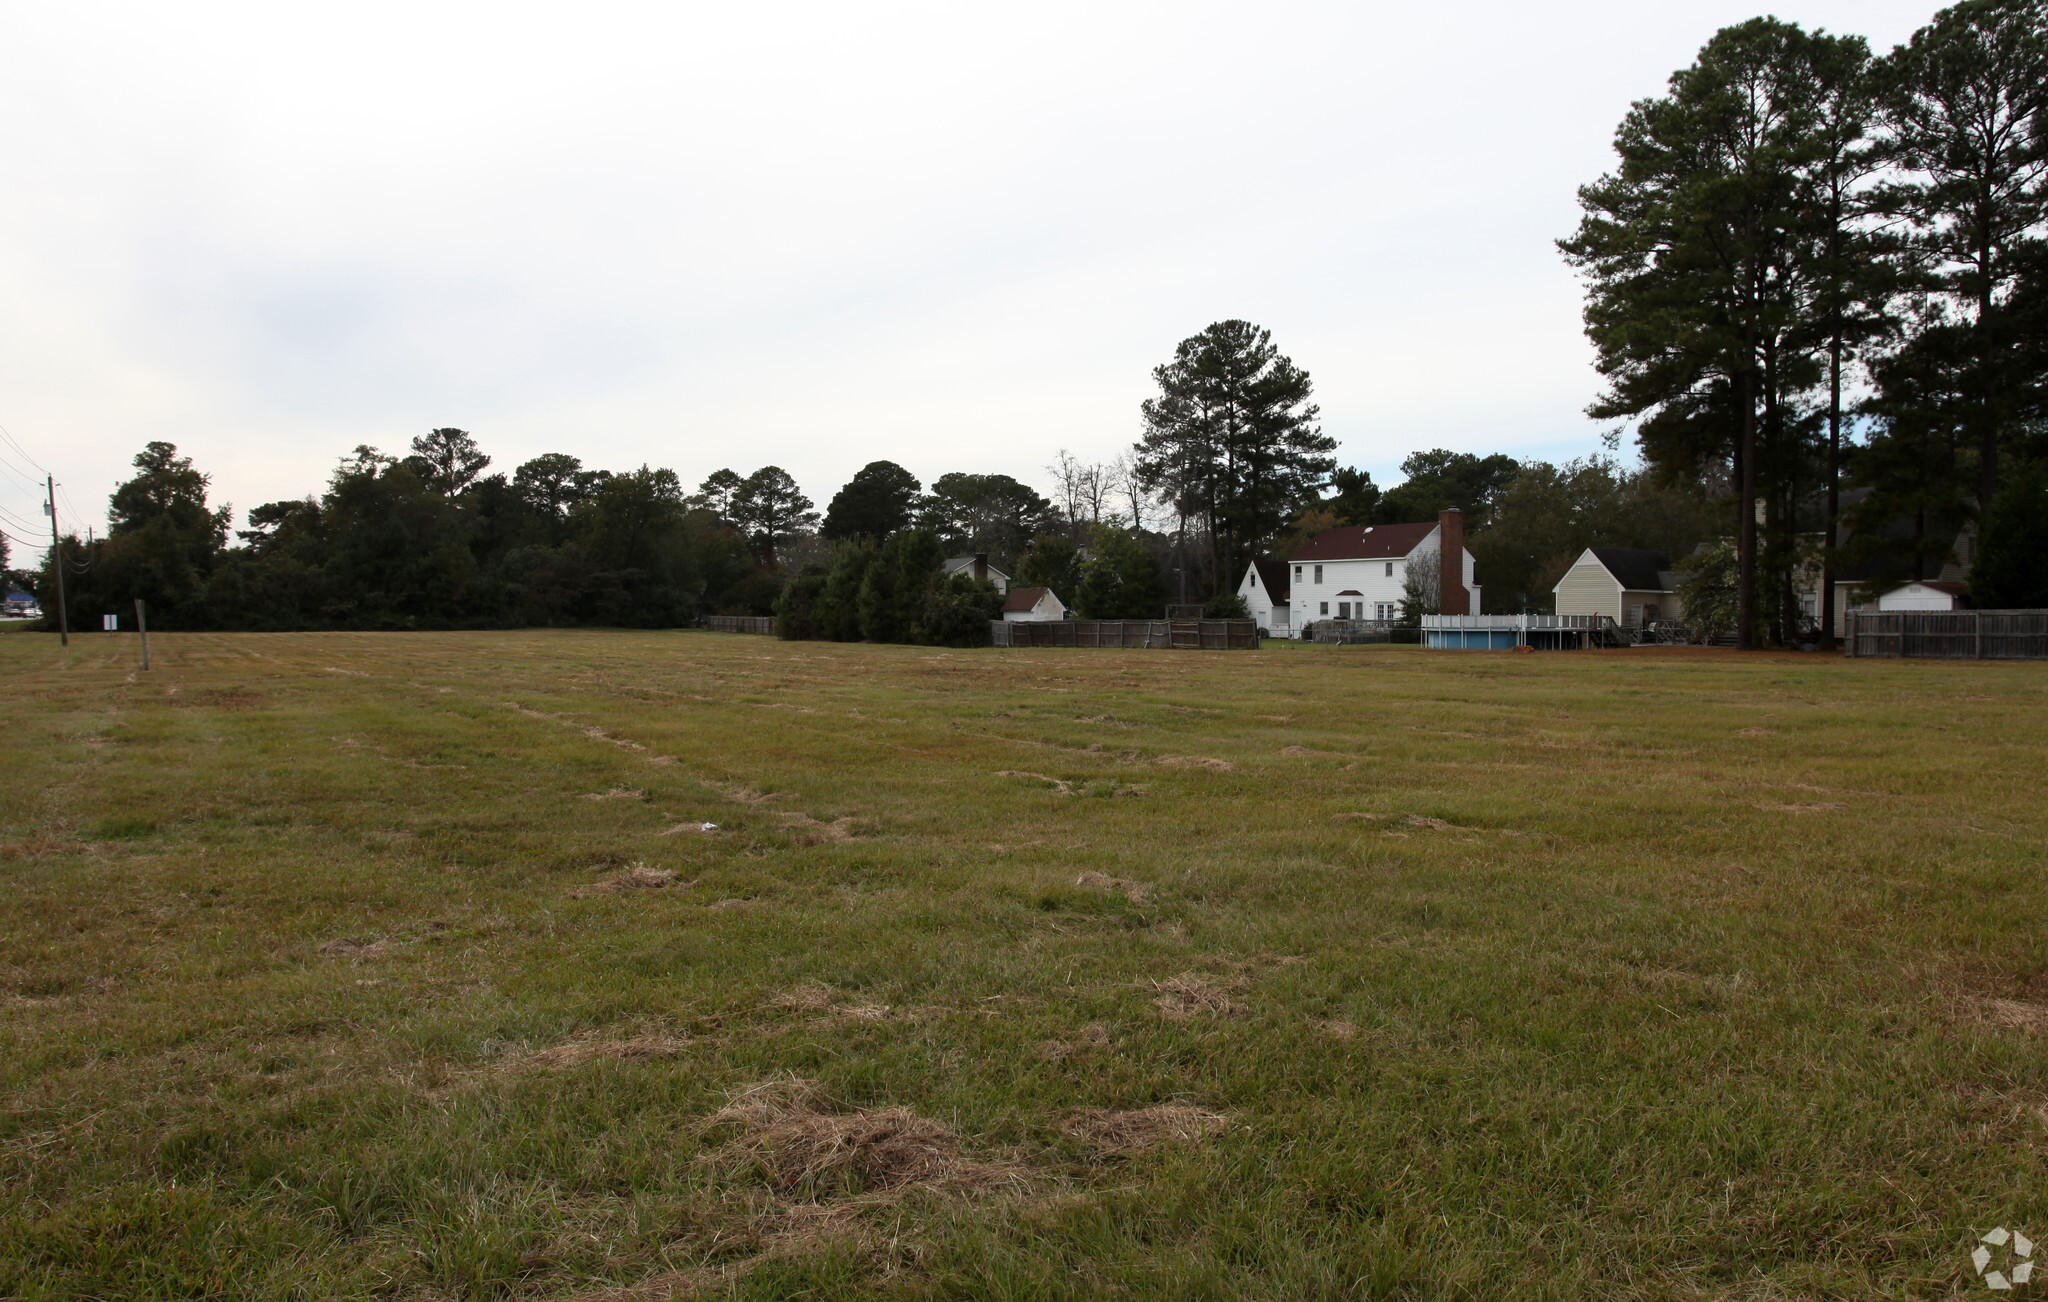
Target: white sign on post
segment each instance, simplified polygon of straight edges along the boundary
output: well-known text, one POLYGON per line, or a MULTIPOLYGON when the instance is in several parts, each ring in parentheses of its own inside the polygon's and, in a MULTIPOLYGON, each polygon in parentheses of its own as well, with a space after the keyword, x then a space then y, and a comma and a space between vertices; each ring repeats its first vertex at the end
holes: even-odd
POLYGON ((110 614, 108 615, 103 615, 103 631, 110 632, 114 632, 118 631, 119 625, 119 616, 110 614))

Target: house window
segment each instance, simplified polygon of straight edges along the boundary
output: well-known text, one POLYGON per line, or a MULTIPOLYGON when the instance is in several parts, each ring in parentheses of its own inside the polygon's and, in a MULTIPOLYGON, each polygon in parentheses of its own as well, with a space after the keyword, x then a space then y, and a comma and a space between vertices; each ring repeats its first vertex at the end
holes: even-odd
POLYGON ((1258 585, 1258 577, 1255 569, 1248 574, 1248 581, 1251 588, 1256 589, 1258 585))
POLYGON ((1395 617, 1395 603, 1377 603, 1375 608, 1376 612, 1376 618, 1381 621, 1392 621, 1395 617))
POLYGON ((1314 583, 1318 585, 1322 584, 1324 580, 1323 574, 1324 568, 1321 564, 1314 565, 1314 583))
POLYGON ((1325 601, 1319 604, 1319 614, 1326 616, 1329 614, 1329 603, 1325 601))
POLYGON ((1385 577, 1393 577, 1393 563, 1390 561, 1385 563, 1385 577))
POLYGON ((1339 609, 1338 618, 1347 620, 1351 618, 1351 603, 1347 602, 1339 602, 1339 609))
POLYGON ((1303 567, 1300 565, 1293 566, 1293 577, 1295 582, 1301 582, 1303 567))

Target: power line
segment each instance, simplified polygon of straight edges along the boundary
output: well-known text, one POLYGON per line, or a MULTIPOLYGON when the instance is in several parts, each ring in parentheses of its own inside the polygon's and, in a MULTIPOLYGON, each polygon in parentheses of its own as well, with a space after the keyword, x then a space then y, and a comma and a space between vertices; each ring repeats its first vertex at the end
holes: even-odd
POLYGON ((22 457, 47 476, 52 474, 48 469, 42 466, 14 437, 4 426, 0 424, 0 437, 22 457))
POLYGON ((0 468, 4 468, 7 473, 17 478, 23 484, 30 488, 39 490, 41 485, 35 483, 34 478, 7 459, 4 455, 0 455, 0 468))

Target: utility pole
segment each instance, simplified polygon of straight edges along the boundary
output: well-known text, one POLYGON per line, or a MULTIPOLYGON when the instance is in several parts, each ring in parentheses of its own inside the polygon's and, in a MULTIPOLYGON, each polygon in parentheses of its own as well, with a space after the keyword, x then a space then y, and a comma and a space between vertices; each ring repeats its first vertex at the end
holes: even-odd
POLYGON ((54 499, 54 477, 46 477, 46 489, 48 494, 45 509, 51 520, 52 540, 51 556, 56 579, 60 621, 60 644, 68 648, 68 615, 66 607, 63 572, 64 564, 58 532, 58 523, 54 499))
POLYGON ((134 603, 141 643, 141 668, 146 671, 150 666, 145 607, 144 599, 138 597, 134 599, 134 603))

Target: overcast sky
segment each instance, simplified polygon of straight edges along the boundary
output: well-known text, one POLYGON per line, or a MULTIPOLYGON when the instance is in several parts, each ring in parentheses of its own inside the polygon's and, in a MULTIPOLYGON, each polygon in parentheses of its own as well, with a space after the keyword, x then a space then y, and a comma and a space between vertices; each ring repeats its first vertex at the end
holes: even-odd
MULTIPOLYGON (((1106 460, 1134 438, 1151 367, 1212 320, 1250 318, 1310 373, 1341 458, 1390 483, 1408 451, 1435 446, 1559 459, 1599 449, 1582 409, 1596 391, 1575 282, 1551 243, 1576 224, 1575 187, 1608 168, 1612 130, 1632 100, 1655 93, 1718 27, 1758 12, 1736 2, 1384 4, 512 4, 97 4, 0 2, 0 426, 64 484, 79 521, 103 526, 105 497, 145 440, 175 441, 238 509, 319 490, 337 457, 360 442, 395 451, 436 425, 470 429, 503 470, 544 451, 569 451, 594 466, 670 465, 692 486, 714 468, 782 464, 821 505, 859 465, 887 457, 929 480, 950 470, 1003 471, 1040 485, 1057 449, 1106 460)), ((1781 5, 1779 16, 1893 45, 1932 15, 1931 3, 1815 2, 1781 5)), ((18 536, 45 528, 23 454, 0 443, 0 525, 18 536)))

